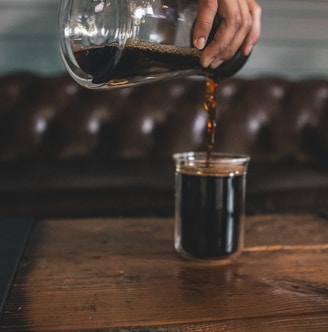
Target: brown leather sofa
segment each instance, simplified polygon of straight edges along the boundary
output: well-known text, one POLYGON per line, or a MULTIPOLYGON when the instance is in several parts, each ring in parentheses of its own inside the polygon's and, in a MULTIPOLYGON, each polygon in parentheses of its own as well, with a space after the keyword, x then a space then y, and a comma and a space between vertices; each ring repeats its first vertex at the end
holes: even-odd
MULTIPOLYGON (((173 153, 178 152, 204 149, 207 114, 203 111, 204 81, 187 79, 176 79, 144 86, 106 91, 92 91, 81 88, 66 75, 55 77, 43 77, 25 73, 15 73, 0 77, 0 217, 63 217, 172 215, 174 202, 174 165, 171 157, 173 153)), ((328 79, 310 79, 299 81, 290 81, 281 78, 267 77, 248 80, 237 78, 227 79, 221 83, 218 93, 219 110, 217 118, 217 137, 215 150, 244 153, 251 156, 247 186, 247 213, 278 212, 303 212, 328 213, 328 79)))

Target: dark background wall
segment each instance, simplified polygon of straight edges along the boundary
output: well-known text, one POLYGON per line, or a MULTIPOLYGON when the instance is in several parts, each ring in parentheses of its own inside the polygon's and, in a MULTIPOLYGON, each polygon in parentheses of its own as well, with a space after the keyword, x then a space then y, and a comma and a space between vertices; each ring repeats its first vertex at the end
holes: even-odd
MULTIPOLYGON (((254 51, 250 60, 247 65, 238 75, 242 76, 257 76, 267 74, 283 75, 293 78, 328 74, 328 0, 258 0, 263 9, 263 31, 261 40, 254 51)), ((57 19, 58 6, 59 0, 0 0, 0 74, 20 70, 27 70, 43 74, 55 74, 65 71, 58 52, 57 19)))

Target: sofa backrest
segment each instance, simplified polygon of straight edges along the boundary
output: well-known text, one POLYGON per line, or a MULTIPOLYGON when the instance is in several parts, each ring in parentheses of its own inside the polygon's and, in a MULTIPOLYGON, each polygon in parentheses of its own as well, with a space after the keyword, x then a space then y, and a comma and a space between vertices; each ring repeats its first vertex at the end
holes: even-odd
MULTIPOLYGON (((57 159, 84 158, 171 158, 172 153, 193 150, 203 150, 206 132, 207 115, 203 108, 205 84, 203 80, 187 79, 174 79, 149 85, 106 91, 97 91, 87 90, 79 86, 66 75, 51 77, 37 76, 25 73, 15 73, 0 77, 0 162, 25 158, 57 159)), ((310 79, 299 81, 291 81, 281 78, 267 77, 250 79, 232 78, 221 82, 218 92, 217 135, 215 150, 250 154, 253 161, 275 161, 285 159, 293 159, 299 161, 328 161, 328 79, 310 79)))

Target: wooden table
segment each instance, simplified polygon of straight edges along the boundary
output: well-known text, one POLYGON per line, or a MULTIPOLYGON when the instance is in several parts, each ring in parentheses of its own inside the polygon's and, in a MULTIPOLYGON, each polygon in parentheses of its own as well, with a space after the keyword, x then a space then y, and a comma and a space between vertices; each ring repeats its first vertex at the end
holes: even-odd
POLYGON ((182 260, 175 254, 172 243, 173 219, 111 219, 45 220, 37 223, 27 244, 9 295, 0 331, 112 331, 166 332, 189 331, 328 331, 328 221, 323 217, 311 215, 285 215, 249 216, 246 221, 246 247, 238 262, 227 266, 209 266, 182 260))

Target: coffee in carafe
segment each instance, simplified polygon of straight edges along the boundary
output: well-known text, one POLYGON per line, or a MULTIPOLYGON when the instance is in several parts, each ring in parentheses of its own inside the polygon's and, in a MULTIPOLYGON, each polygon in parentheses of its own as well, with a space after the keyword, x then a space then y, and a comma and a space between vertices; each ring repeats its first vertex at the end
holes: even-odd
MULTIPOLYGON (((134 0, 62 0, 60 7, 60 50, 67 69, 71 76, 82 86, 95 89, 112 88, 132 85, 160 80, 178 76, 194 75, 209 76, 218 81, 234 74, 243 67, 248 58, 239 51, 229 60, 223 63, 217 69, 203 68, 200 64, 200 57, 203 52, 193 47, 192 37, 194 24, 196 19, 198 0, 172 0, 168 1, 158 0, 148 1, 134 0)), ((217 16, 209 40, 210 42, 221 20, 217 16)))

